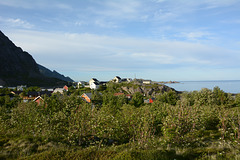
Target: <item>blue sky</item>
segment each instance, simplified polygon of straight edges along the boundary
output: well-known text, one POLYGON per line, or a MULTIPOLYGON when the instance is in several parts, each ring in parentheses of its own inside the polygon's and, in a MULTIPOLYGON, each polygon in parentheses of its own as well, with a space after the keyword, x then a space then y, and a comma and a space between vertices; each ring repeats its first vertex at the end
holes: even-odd
POLYGON ((38 63, 47 67, 52 70, 55 70, 76 80, 88 80, 93 77, 103 80, 109 80, 117 75, 121 77, 139 78, 150 79, 158 81, 179 80, 239 80, 240 62, 240 0, 203 0, 199 1, 193 0, 50 0, 0 0, 0 30, 4 32, 15 44, 31 54, 38 63))

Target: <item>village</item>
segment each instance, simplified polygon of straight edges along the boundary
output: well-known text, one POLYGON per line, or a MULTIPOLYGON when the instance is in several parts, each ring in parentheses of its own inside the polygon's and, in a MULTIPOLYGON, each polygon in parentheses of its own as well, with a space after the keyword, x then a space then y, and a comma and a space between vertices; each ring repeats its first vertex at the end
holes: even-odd
MULTIPOLYGON (((15 96, 19 96, 22 100, 24 102, 30 102, 32 101, 37 103, 37 105, 41 105, 44 104, 44 96, 50 97, 51 95, 58 94, 62 95, 66 94, 71 90, 75 90, 80 89, 85 92, 80 95, 76 95, 88 103, 93 103, 92 100, 93 92, 97 92, 102 95, 101 91, 103 91, 106 87, 108 83, 121 84, 121 83, 128 84, 132 83, 135 84, 142 85, 146 85, 157 84, 151 80, 138 79, 124 78, 120 78, 119 76, 115 76, 112 80, 108 81, 100 81, 96 78, 93 78, 89 80, 89 82, 84 81, 74 82, 69 83, 61 87, 51 88, 47 88, 29 87, 32 89, 28 90, 26 85, 22 85, 15 87, 8 87, 11 91, 12 92, 8 95, 11 99, 15 96)), ((132 96, 132 94, 121 91, 122 92, 117 92, 112 94, 115 96, 119 96, 123 95, 129 100, 131 100, 132 96)), ((144 103, 153 103, 153 102, 155 98, 151 97, 152 98, 146 98, 144 99, 144 103)), ((0 96, 5 96, 5 94, 0 94, 0 96)), ((145 96, 144 92, 143 94, 142 92, 143 96, 145 96)))

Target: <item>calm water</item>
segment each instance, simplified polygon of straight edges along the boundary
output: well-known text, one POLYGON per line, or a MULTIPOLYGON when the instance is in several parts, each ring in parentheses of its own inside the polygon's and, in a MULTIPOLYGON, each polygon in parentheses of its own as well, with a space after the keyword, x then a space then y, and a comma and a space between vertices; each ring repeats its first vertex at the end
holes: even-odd
POLYGON ((204 88, 212 89, 217 86, 222 90, 228 93, 240 93, 240 80, 225 80, 223 81, 180 81, 180 83, 166 84, 168 86, 173 88, 178 91, 194 91, 194 90, 198 91, 204 88))

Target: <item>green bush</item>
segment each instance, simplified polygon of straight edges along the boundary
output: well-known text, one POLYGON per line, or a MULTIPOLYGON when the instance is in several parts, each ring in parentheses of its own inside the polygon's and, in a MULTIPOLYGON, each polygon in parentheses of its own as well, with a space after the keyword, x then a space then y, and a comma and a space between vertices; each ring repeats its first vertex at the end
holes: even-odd
POLYGON ((176 104, 179 99, 179 98, 178 94, 174 91, 170 90, 171 91, 165 92, 164 93, 159 95, 157 98, 157 100, 161 102, 166 103, 173 105, 177 105, 176 104))
POLYGON ((144 103, 144 99, 142 98, 144 98, 142 94, 139 92, 135 92, 132 97, 131 102, 130 100, 130 104, 134 105, 135 107, 139 107, 144 103))
MULTIPOLYGON (((240 114, 238 106, 239 96, 238 94, 233 101, 233 98, 218 88, 212 90, 204 89, 200 91, 186 92, 179 94, 173 91, 166 92, 157 97, 155 103, 143 105, 143 95, 137 93, 133 95, 132 101, 128 102, 125 96, 121 96, 115 97, 107 88, 102 95, 95 95, 96 99, 102 100, 102 104, 96 105, 86 103, 80 98, 74 94, 68 95, 55 94, 50 97, 44 96, 44 106, 38 106, 33 102, 24 103, 17 100, 14 103, 7 98, 1 101, 0 114, 0 159, 58 159, 63 157, 66 159, 168 159, 187 159, 216 157, 229 158, 238 158, 240 146, 240 114), (5 105, 12 102, 11 106, 5 105), (235 107, 228 107, 233 106, 234 101, 235 107)), ((111 90, 117 91, 120 88, 113 88, 124 84, 114 85, 111 90)))

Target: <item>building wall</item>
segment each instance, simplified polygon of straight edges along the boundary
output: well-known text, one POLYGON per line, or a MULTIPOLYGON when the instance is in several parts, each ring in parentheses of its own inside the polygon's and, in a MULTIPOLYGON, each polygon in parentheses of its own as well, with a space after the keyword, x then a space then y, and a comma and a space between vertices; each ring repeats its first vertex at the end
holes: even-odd
POLYGON ((90 84, 90 89, 98 89, 99 87, 100 86, 93 83, 90 84))
POLYGON ((85 94, 81 96, 83 97, 81 98, 83 98, 88 102, 90 103, 91 101, 87 95, 85 94))

